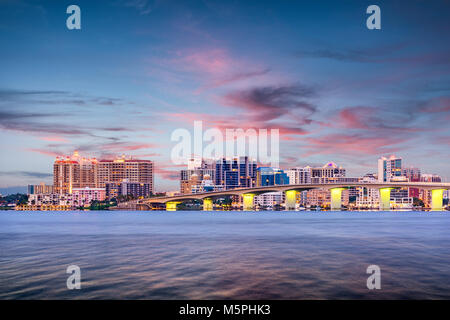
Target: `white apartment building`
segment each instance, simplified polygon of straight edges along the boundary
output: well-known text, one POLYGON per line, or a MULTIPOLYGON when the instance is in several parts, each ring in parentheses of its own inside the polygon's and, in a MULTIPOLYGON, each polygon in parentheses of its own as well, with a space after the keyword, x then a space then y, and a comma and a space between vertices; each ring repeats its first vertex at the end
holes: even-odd
POLYGON ((288 177, 289 179, 289 184, 307 184, 311 183, 312 168, 308 166, 306 167, 298 167, 285 170, 284 171, 288 177))
POLYGON ((276 205, 280 205, 284 204, 285 199, 285 195, 284 192, 269 192, 271 193, 267 193, 259 195, 254 197, 254 205, 256 205, 262 207, 273 207, 276 205))
POLYGON ((369 208, 378 209, 379 207, 379 190, 375 188, 361 187, 362 188, 358 188, 358 194, 356 200, 356 206, 359 208, 369 208))
POLYGON ((402 158, 392 155, 388 158, 386 157, 382 157, 378 159, 378 180, 380 183, 385 182, 390 182, 392 178, 399 177, 403 175, 402 168, 402 158))
POLYGON ((34 193, 36 194, 30 194, 28 200, 28 205, 33 206, 70 206, 72 203, 72 195, 70 194, 48 193, 43 194, 43 193, 38 194, 34 193))
POLYGON ((104 188, 91 188, 87 187, 85 188, 75 188, 73 189, 72 198, 72 204, 70 205, 77 206, 82 206, 91 204, 92 201, 104 201, 106 198, 106 189, 104 188))

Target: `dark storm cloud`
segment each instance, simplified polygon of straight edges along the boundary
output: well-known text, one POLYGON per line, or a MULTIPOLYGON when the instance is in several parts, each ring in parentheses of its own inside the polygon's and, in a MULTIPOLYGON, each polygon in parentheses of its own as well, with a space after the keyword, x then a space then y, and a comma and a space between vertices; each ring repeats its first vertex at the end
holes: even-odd
POLYGON ((316 91, 313 87, 302 85, 289 85, 287 86, 271 86, 257 87, 245 90, 234 91, 227 94, 224 98, 225 104, 237 107, 252 114, 252 118, 256 121, 267 121, 279 118, 291 112, 299 111, 303 114, 311 115, 316 112, 317 108, 315 105, 307 101, 308 99, 316 96, 316 91))

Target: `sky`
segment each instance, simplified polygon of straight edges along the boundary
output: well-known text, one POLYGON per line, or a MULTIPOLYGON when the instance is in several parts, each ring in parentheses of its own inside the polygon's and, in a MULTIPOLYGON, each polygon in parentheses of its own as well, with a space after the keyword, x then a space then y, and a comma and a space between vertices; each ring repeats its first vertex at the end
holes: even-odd
POLYGON ((177 190, 180 166, 173 164, 169 155, 176 142, 170 140, 172 132, 180 127, 192 131, 194 121, 203 121, 204 128, 256 128, 278 128, 280 132, 280 167, 285 168, 308 165, 319 166, 331 161, 346 168, 348 177, 375 171, 379 156, 394 154, 403 158, 404 165, 422 168, 422 172, 438 174, 449 182, 450 128, 450 1, 344 1, 153 1, 147 0, 69 1, 0 0, 0 188, 52 181, 52 167, 55 156, 69 154, 76 150, 88 157, 109 158, 122 154, 155 161, 155 185, 157 191, 177 190), (381 10, 381 31, 366 28, 367 6, 377 4, 381 10), (68 30, 66 8, 73 3, 81 8, 81 30, 68 30))

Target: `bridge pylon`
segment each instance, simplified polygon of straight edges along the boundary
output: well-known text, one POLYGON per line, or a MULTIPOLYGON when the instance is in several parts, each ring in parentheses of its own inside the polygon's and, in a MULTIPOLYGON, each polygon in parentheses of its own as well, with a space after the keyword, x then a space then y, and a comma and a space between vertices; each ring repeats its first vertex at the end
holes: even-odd
POLYGON ((285 209, 289 211, 295 210, 296 204, 297 196, 299 192, 296 190, 287 190, 285 193, 285 209))
POLYGON ((177 205, 182 202, 180 201, 168 201, 170 202, 166 202, 166 211, 176 211, 177 209, 177 205))
POLYGON ((254 209, 254 198, 255 194, 251 193, 246 193, 242 195, 243 199, 243 210, 246 211, 253 211, 254 209))
POLYGON ((443 195, 444 189, 432 189, 431 191, 432 195, 432 199, 431 210, 434 211, 442 211, 443 209, 443 195))
POLYGON ((204 198, 203 201, 203 211, 213 211, 213 199, 211 198, 204 198))
POLYGON ((390 209, 390 198, 391 190, 394 188, 388 187, 384 188, 379 188, 379 209, 382 211, 389 211, 390 209))
POLYGON ((340 187, 338 188, 332 188, 330 189, 331 195, 331 201, 330 210, 335 211, 340 211, 342 207, 342 192, 345 188, 340 187))

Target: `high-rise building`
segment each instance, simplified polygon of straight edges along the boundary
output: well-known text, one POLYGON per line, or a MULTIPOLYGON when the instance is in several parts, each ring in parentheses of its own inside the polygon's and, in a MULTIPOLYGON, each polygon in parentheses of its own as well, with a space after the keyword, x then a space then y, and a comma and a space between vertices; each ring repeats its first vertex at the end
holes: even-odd
POLYGON ((289 184, 289 179, 286 173, 282 170, 278 168, 264 167, 259 167, 256 171, 256 186, 267 186, 280 185, 289 184))
POLYGON ((293 168, 285 170, 285 172, 289 179, 289 184, 310 184, 311 182, 312 168, 308 166, 304 167, 301 167, 293 168))
POLYGON ((402 158, 396 157, 395 155, 391 155, 390 158, 382 157, 378 160, 378 181, 382 183, 383 182, 390 182, 394 178, 402 176, 402 158))
MULTIPOLYGON (((421 181, 421 172, 419 168, 409 167, 407 168, 403 168, 402 171, 402 175, 406 177, 407 178, 409 182, 417 182, 421 181)), ((412 197, 418 198, 420 195, 420 190, 417 188, 409 188, 409 196, 412 197)))
POLYGON ((98 162, 96 158, 90 159, 82 158, 77 162, 79 162, 80 170, 80 188, 86 188, 84 187, 94 188, 98 186, 98 172, 97 174, 98 166, 98 162))
POLYGON ((248 187, 252 187, 256 185, 256 174, 257 164, 255 160, 251 160, 246 156, 242 157, 237 157, 230 159, 224 158, 216 161, 216 171, 215 184, 225 186, 225 189, 241 188, 248 187))
POLYGON ((53 185, 46 185, 45 183, 41 183, 38 185, 28 185, 28 195, 35 194, 49 194, 53 193, 53 185))
POLYGON ((419 168, 412 167, 402 168, 402 175, 406 177, 410 182, 419 182, 421 177, 421 172, 419 168))
POLYGON ((198 185, 207 177, 214 180, 215 176, 215 163, 213 160, 209 160, 194 158, 190 158, 192 159, 188 159, 188 169, 184 169, 180 171, 180 192, 183 194, 192 193, 192 187, 198 185), (192 181, 195 180, 195 183, 192 181), (190 178, 194 177, 194 179, 190 178))
POLYGON ((111 160, 101 160, 98 162, 97 177, 97 187, 105 188, 107 183, 120 183, 125 180, 131 183, 146 183, 150 185, 151 193, 153 193, 154 187, 153 162, 149 160, 142 160, 127 158, 124 156, 111 160))
POLYGON ((128 159, 123 156, 113 160, 103 160, 99 161, 94 158, 89 159, 80 157, 76 150, 72 156, 57 157, 54 163, 54 171, 53 180, 54 192, 61 194, 72 193, 74 188, 105 188, 106 183, 118 183, 124 180, 134 183, 148 183, 151 187, 151 192, 153 192, 153 162, 149 160, 128 159))
POLYGON ((191 175, 190 175, 189 179, 180 181, 180 193, 183 194, 190 194, 192 193, 192 189, 201 184, 202 179, 196 174, 195 173, 191 175))
POLYGON ((442 178, 438 175, 434 174, 422 174, 421 177, 420 181, 427 182, 442 182, 442 178))
POLYGON ((54 163, 53 181, 54 191, 55 192, 60 194, 71 193, 73 188, 83 188, 88 187, 93 188, 97 186, 97 159, 93 158, 89 159, 80 157, 76 150, 71 156, 67 156, 57 157, 54 163))
POLYGON ((80 166, 78 161, 74 160, 70 157, 57 157, 54 163, 53 170, 53 176, 54 180, 53 184, 55 193, 64 194, 72 193, 72 189, 80 187, 80 166))
POLYGON ((312 178, 320 178, 339 177, 345 177, 346 175, 346 170, 340 166, 338 166, 333 162, 328 162, 322 167, 312 168, 311 175, 312 178))
POLYGON ((151 189, 151 183, 143 183, 129 182, 125 180, 125 181, 118 183, 106 183, 106 197, 109 199, 117 198, 121 196, 131 196, 135 199, 148 197, 152 194, 151 189))
POLYGON ((289 178, 289 184, 300 184, 321 183, 344 182, 351 182, 357 178, 346 178, 346 169, 340 166, 338 166, 333 162, 327 162, 324 166, 320 167, 312 167, 308 166, 304 167, 300 167, 284 170, 289 178))

